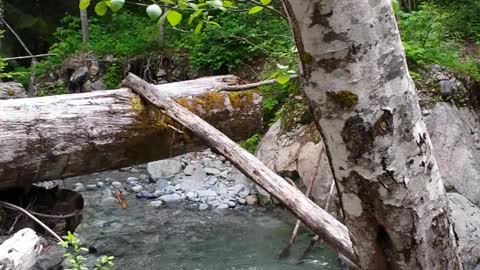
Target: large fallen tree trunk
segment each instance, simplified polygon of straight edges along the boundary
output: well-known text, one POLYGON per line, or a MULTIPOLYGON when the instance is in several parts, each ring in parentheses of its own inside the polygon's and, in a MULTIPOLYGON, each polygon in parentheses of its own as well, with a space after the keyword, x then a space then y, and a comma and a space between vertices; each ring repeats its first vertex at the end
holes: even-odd
MULTIPOLYGON (((0 189, 17 186, 27 186, 34 182, 50 180, 128 166, 169 157, 204 148, 204 144, 198 139, 166 116, 155 107, 143 103, 139 97, 127 89, 120 89, 78 94, 9 100, 0 100, 0 189)), ((156 87, 158 93, 172 98, 235 140, 245 139, 255 133, 262 125, 261 97, 253 91, 235 92, 222 92, 218 90, 238 83, 236 76, 217 76, 188 81, 161 85, 156 87)))
POLYGON ((255 182, 279 200, 291 211, 307 226, 315 232, 331 246, 338 251, 348 259, 354 262, 357 260, 350 239, 347 228, 341 223, 305 196, 302 192, 286 182, 284 179, 276 174, 254 156, 242 148, 219 131, 197 116, 178 104, 172 99, 158 94, 154 87, 133 74, 129 74, 124 83, 140 95, 150 102, 155 105, 167 115, 191 131, 197 136, 207 143, 210 147, 224 156, 230 161, 240 170, 255 182))

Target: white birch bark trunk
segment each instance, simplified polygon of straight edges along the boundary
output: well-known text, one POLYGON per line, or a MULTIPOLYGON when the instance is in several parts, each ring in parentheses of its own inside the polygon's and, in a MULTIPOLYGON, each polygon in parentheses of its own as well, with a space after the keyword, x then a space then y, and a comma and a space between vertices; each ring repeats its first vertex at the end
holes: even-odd
POLYGON ((413 82, 409 76, 404 53, 391 5, 390 0, 284 0, 285 7, 289 15, 302 62, 304 77, 304 90, 316 117, 318 126, 324 140, 341 199, 345 223, 349 230, 359 265, 362 269, 461 269, 461 263, 458 258, 456 241, 452 231, 446 195, 433 153, 429 136, 422 119, 413 82))
MULTIPOLYGON (((170 157, 206 147, 201 141, 154 107, 143 103, 140 98, 129 90, 125 89, 98 91, 87 93, 22 99, 0 100, 0 189, 16 186, 28 187, 31 183, 56 179, 122 167, 170 157)), ((262 127, 262 106, 261 97, 253 91, 233 92, 219 92, 218 89, 239 83, 236 76, 218 76, 156 86, 159 92, 172 98, 216 127, 235 140, 247 139, 262 127)))

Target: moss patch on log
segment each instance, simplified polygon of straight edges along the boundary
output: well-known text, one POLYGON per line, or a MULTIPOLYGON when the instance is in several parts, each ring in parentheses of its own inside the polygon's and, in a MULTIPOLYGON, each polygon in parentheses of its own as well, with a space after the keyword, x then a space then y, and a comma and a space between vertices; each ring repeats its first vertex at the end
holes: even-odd
POLYGON ((231 104, 234 110, 243 110, 247 111, 252 109, 253 105, 255 91, 241 91, 239 92, 229 92, 228 95, 231 104))
POLYGON ((327 96, 336 104, 346 109, 351 109, 355 107, 358 103, 358 96, 355 94, 349 91, 343 90, 336 92, 327 92, 327 96))

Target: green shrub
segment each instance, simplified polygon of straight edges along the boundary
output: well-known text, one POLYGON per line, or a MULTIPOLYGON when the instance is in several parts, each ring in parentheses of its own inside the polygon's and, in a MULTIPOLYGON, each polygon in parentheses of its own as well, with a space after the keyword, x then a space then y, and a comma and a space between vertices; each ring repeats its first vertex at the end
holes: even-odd
POLYGON ((451 15, 448 11, 437 5, 427 2, 420 5, 418 10, 409 13, 401 12, 400 15, 401 19, 399 24, 406 55, 409 61, 419 64, 437 64, 451 69, 457 71, 465 73, 477 79, 480 79, 480 71, 476 61, 472 57, 463 55, 461 44, 456 38, 451 35, 451 26, 448 22, 451 15))

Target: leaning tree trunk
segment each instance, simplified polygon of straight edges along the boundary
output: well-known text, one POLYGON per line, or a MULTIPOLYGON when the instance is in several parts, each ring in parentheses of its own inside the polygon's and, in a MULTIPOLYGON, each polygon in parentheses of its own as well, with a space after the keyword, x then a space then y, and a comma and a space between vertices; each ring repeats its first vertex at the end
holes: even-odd
MULTIPOLYGON (((28 186, 33 182, 45 181, 122 167, 170 157, 188 152, 199 150, 206 147, 201 141, 154 107, 143 103, 138 96, 127 89, 120 89, 78 94, 7 100, 0 100, 0 189, 16 186, 28 186)), ((220 89, 228 89, 239 82, 238 77, 226 75, 160 85, 156 88, 164 95, 172 98, 237 141, 248 138, 262 127, 262 107, 261 97, 253 91, 231 92, 221 92, 220 89)))
POLYGON ((422 120, 414 85, 408 73, 405 57, 391 5, 390 0, 284 0, 285 7, 289 14, 300 56, 305 80, 304 87, 305 95, 310 102, 320 131, 323 136, 340 195, 345 223, 348 227, 360 268, 365 269, 461 269, 451 225, 445 192, 425 125, 422 120))

